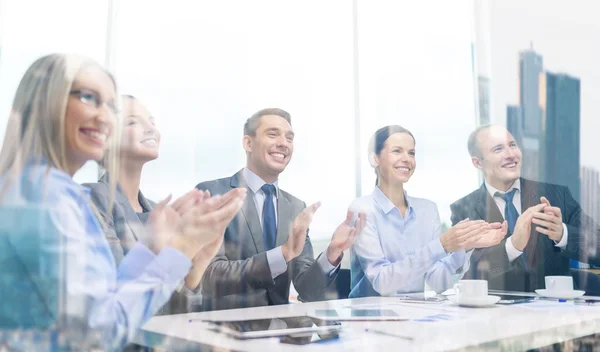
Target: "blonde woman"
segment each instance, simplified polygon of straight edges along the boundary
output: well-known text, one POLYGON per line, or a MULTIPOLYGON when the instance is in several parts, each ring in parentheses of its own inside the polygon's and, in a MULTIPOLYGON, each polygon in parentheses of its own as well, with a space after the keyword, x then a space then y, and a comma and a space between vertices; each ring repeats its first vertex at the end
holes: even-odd
MULTIPOLYGON (((123 122, 119 150, 119 174, 114 177, 107 172, 103 174, 97 183, 85 185, 91 188, 91 197, 100 215, 106 226, 106 236, 112 252, 118 264, 127 253, 139 240, 143 243, 148 242, 147 232, 144 226, 147 222, 149 214, 156 204, 145 197, 140 188, 143 167, 149 162, 158 158, 161 136, 155 118, 144 104, 136 98, 130 95, 122 95, 123 122), (111 204, 110 199, 110 184, 113 178, 118 182, 114 198, 115 202, 111 204)), ((193 261, 193 268, 186 277, 185 284, 178 293, 174 294, 168 303, 160 310, 159 314, 169 314, 184 313, 188 311, 193 299, 198 293, 199 284, 206 267, 202 265, 204 258, 198 254, 193 261)), ((193 207, 194 201, 182 202, 178 201, 172 207, 182 216, 193 207)), ((200 200, 210 196, 208 192, 203 192, 196 191, 200 200)))
MULTIPOLYGON (((56 271, 44 266, 46 276, 34 274, 27 265, 38 259, 21 256, 36 242, 19 242, 16 233, 31 236, 31 222, 13 222, 13 229, 0 233, 0 260, 9 257, 7 253, 13 252, 10 269, 2 268, 0 284, 3 299, 0 317, 4 328, 18 332, 30 328, 34 333, 25 333, 19 338, 6 338, 7 334, 0 333, 0 345, 17 343, 26 350, 52 349, 71 349, 88 350, 95 347, 105 350, 120 349, 133 337, 137 329, 165 303, 189 270, 196 255, 203 252, 208 262, 220 247, 225 227, 239 209, 245 196, 244 190, 235 190, 225 196, 197 202, 198 193, 190 193, 179 203, 194 202, 194 208, 181 217, 168 205, 169 197, 158 204, 148 218, 154 240, 149 248, 139 243, 132 248, 117 267, 101 226, 84 188, 73 181, 72 176, 89 160, 102 160, 108 145, 118 140, 117 125, 117 96, 115 80, 105 69, 88 59, 58 54, 41 57, 27 70, 16 92, 0 157, 0 214, 11 214, 11 210, 43 209, 44 216, 34 220, 39 222, 36 235, 51 245, 40 245, 39 257, 59 258, 56 271), (48 239, 47 233, 55 234, 54 238, 48 239), (11 264, 18 261, 24 265, 11 264)), ((118 174, 115 155, 109 155, 105 166, 110 173, 118 174)), ((110 193, 114 194, 115 182, 111 180, 110 193)))

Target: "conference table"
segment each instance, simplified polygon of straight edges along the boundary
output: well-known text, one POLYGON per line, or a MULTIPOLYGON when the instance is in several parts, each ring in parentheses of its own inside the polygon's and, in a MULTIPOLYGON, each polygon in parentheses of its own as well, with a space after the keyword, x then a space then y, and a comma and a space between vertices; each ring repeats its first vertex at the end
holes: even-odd
POLYGON ((538 299, 528 303, 508 305, 495 305, 484 308, 470 308, 457 306, 449 301, 438 303, 411 303, 400 297, 367 297, 369 298, 348 299, 252 308, 153 317, 141 330, 134 340, 136 344, 166 351, 187 351, 210 350, 267 352, 272 351, 330 351, 334 349, 340 351, 397 351, 408 350, 431 351, 460 350, 524 350, 542 347, 600 333, 600 306, 577 305, 570 301, 538 299), (345 322, 338 338, 304 345, 282 344, 278 338, 270 338, 239 340, 210 329, 210 325, 202 320, 237 320, 300 316, 313 314, 316 309, 390 309, 409 320, 403 321, 359 321, 345 322))

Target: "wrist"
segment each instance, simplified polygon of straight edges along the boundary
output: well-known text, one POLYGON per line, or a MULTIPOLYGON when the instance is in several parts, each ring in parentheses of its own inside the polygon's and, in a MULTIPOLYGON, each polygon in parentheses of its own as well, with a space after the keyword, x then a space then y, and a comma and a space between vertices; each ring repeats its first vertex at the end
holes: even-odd
POLYGON ((335 248, 330 244, 327 249, 326 254, 328 260, 331 264, 335 266, 339 264, 340 258, 343 252, 340 250, 335 248))
POLYGON ((440 242, 445 252, 448 254, 451 252, 449 248, 448 240, 448 236, 445 234, 443 234, 440 238, 440 242))
POLYGON ((521 252, 523 251, 526 245, 523 240, 516 235, 512 235, 510 239, 513 247, 517 250, 521 252))
POLYGON ((282 254, 286 263, 288 263, 293 259, 290 254, 289 248, 287 247, 287 243, 281 246, 281 248, 282 254))
POLYGON ((564 225, 563 227, 561 223, 561 231, 558 237, 555 241, 558 243, 562 241, 564 236, 564 225))
POLYGON ((174 236, 168 241, 168 246, 172 247, 177 250, 179 251, 186 256, 192 261, 197 251, 194 250, 193 246, 191 246, 185 241, 178 236, 174 236))

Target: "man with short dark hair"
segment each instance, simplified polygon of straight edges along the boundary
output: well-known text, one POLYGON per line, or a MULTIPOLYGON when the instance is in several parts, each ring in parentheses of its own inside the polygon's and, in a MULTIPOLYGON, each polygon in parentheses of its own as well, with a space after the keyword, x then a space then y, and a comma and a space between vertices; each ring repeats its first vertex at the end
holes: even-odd
POLYGON ((466 218, 473 220, 482 219, 491 222, 500 222, 504 220, 508 221, 508 232, 506 238, 498 245, 483 249, 477 249, 472 252, 470 270, 464 278, 479 279, 488 279, 490 289, 517 291, 532 291, 545 288, 544 277, 548 275, 570 275, 569 257, 584 262, 591 260, 586 253, 586 237, 598 235, 598 230, 589 217, 584 214, 567 187, 528 180, 520 177, 522 154, 513 136, 504 127, 497 125, 487 125, 478 128, 469 137, 468 148, 474 166, 484 174, 485 180, 480 188, 451 205, 453 225, 466 218))
POLYGON ((208 267, 202 280, 202 309, 207 310, 239 308, 289 303, 289 282, 293 282, 301 300, 312 301, 322 299, 328 286, 335 280, 344 250, 350 247, 366 223, 364 214, 360 214, 352 227, 353 214, 348 212, 346 220, 335 231, 326 251, 314 259, 313 250, 308 234, 308 228, 319 203, 306 207, 304 202, 279 188, 278 177, 285 169, 292 157, 294 146, 294 137, 290 114, 283 110, 274 108, 260 110, 247 120, 244 126, 243 146, 247 156, 247 166, 231 177, 200 183, 197 189, 208 190, 213 194, 223 194, 233 188, 247 187, 248 195, 241 210, 227 227, 223 244, 218 254, 208 267))

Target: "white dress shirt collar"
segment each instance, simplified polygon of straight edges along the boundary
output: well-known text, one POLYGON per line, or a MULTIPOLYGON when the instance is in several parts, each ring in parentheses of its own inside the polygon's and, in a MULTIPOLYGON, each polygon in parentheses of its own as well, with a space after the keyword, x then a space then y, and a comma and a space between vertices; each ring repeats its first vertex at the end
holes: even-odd
MULTIPOLYGON (((496 195, 496 193, 504 194, 508 192, 501 191, 492 186, 486 181, 484 181, 485 186, 488 192, 491 196, 493 199, 496 195)), ((520 192, 521 192, 520 185, 520 179, 517 179, 513 184, 508 191, 513 190, 511 189, 516 189, 520 192)))
MULTIPOLYGON (((259 191, 266 182, 260 177, 254 173, 246 167, 243 170, 243 176, 246 183, 249 188, 255 195, 259 191)), ((279 198, 279 193, 278 180, 273 183, 276 189, 276 197, 279 198)))

